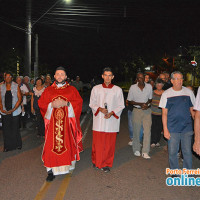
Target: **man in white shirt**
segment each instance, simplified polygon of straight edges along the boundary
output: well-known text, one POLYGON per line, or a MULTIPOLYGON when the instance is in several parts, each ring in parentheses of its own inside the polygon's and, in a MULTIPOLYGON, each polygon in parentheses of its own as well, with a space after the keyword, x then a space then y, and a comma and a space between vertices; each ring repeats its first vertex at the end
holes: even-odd
POLYGON ((141 125, 143 125, 144 132, 143 139, 142 157, 146 159, 150 159, 149 153, 150 149, 151 126, 152 121, 151 120, 151 112, 150 105, 152 98, 152 86, 149 84, 144 82, 144 76, 142 73, 138 73, 137 76, 137 83, 133 85, 130 87, 127 99, 129 103, 129 104, 134 106, 133 111, 133 141, 132 146, 134 155, 136 156, 140 156, 140 140, 139 140, 141 125))
POLYGON ((179 146, 181 142, 181 150, 183 154, 183 168, 192 169, 192 146, 191 148, 192 143, 193 129, 192 116, 194 119, 194 114, 193 107, 195 99, 193 92, 189 89, 182 86, 183 82, 183 77, 182 72, 176 71, 171 74, 171 81, 173 85, 172 87, 168 89, 162 94, 159 106, 162 108, 162 116, 164 135, 165 138, 168 139, 168 149, 170 169, 179 169, 179 164, 177 155, 179 150, 179 146))
POLYGON ((111 82, 114 77, 112 70, 110 68, 106 68, 103 70, 102 77, 105 83, 94 86, 91 92, 90 101, 89 107, 91 107, 93 114, 93 132, 92 155, 92 159, 93 167, 101 169, 105 172, 109 172, 113 164, 115 148, 116 138, 117 132, 119 132, 120 120, 120 116, 124 107, 124 99, 122 89, 115 85, 111 84, 111 82))

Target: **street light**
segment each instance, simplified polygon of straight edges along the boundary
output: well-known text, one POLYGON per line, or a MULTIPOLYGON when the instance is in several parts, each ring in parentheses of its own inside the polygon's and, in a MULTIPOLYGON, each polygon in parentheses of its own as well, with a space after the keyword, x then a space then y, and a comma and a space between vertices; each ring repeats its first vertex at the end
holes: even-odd
MULTIPOLYGON (((72 0, 58 0, 35 21, 34 22, 33 24, 31 21, 31 4, 32 0, 27 0, 27 29, 26 36, 27 34, 26 45, 25 57, 26 59, 26 66, 25 64, 26 70, 24 71, 28 72, 29 77, 31 73, 31 39, 32 29, 35 24, 40 20, 52 9, 59 3, 63 1, 64 1, 68 4, 72 2, 72 0)), ((37 74, 38 68, 38 59, 37 57, 34 66, 34 74, 37 74)), ((37 44, 37 41, 36 42, 37 44)))
POLYGON ((73 1, 69 0, 63 0, 67 3, 71 3, 73 1))
MULTIPOLYGON (((32 24, 32 27, 42 18, 53 8, 60 2, 63 1, 63 0, 59 0, 57 1, 45 12, 32 24)), ((73 1, 71 0, 64 0, 66 3, 70 3, 73 1)))

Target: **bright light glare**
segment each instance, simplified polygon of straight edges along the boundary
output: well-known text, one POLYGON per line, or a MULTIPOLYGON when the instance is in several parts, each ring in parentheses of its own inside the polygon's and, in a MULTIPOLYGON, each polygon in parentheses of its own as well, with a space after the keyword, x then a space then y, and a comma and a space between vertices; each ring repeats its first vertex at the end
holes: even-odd
POLYGON ((71 3, 73 1, 71 0, 63 0, 67 3, 71 3))

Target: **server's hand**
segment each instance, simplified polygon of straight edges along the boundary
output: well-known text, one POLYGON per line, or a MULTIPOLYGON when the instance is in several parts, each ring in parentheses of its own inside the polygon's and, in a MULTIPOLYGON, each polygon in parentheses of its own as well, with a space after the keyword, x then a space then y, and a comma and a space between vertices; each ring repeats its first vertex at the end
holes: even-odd
POLYGON ((108 112, 108 110, 104 108, 99 108, 99 111, 106 115, 108 112))
POLYGON ((113 112, 111 112, 109 113, 104 116, 105 119, 109 119, 113 114, 113 112))

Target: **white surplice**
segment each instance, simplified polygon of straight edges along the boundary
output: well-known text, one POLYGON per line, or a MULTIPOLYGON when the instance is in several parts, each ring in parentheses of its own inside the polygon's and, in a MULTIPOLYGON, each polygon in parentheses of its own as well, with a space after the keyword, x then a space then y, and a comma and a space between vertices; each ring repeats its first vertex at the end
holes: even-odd
POLYGON ((112 88, 105 88, 101 83, 100 85, 94 86, 91 92, 90 101, 89 107, 90 106, 91 107, 93 114, 93 129, 94 131, 105 132, 119 132, 120 122, 120 116, 125 106, 124 105, 124 99, 122 89, 119 87, 114 85, 112 88), (115 114, 110 117, 109 119, 105 119, 104 117, 105 115, 97 109, 100 108, 98 107, 105 108, 105 104, 107 104, 107 108, 109 113, 113 111, 115 114))

